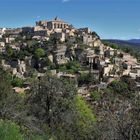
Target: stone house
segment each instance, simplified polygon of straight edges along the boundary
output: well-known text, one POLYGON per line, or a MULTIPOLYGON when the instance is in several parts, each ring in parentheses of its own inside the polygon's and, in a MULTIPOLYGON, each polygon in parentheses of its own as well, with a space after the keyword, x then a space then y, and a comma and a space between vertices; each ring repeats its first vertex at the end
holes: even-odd
POLYGON ((91 46, 93 46, 93 40, 92 35, 85 34, 84 36, 83 34, 83 44, 91 46))
POLYGON ((91 34, 91 32, 90 28, 86 27, 87 28, 82 28, 78 29, 79 34, 83 35, 84 34, 91 34))
POLYGON ((98 47, 102 45, 102 44, 101 40, 97 38, 98 39, 95 38, 93 42, 93 46, 96 47, 98 47))
POLYGON ((70 59, 66 57, 67 46, 65 45, 60 45, 62 44, 58 45, 54 48, 53 52, 53 56, 54 60, 55 63, 61 65, 59 64, 64 64, 68 62, 69 60, 70 59))
POLYGON ((34 27, 22 27, 22 34, 26 36, 27 35, 31 35, 31 37, 34 33, 34 27))
POLYGON ((14 38, 18 37, 21 32, 22 34, 22 28, 16 28, 14 29, 10 28, 5 30, 5 34, 9 35, 9 37, 14 38))
POLYGON ((59 33, 57 32, 54 33, 50 36, 52 36, 56 38, 62 42, 65 42, 66 38, 66 34, 62 32, 59 33))
POLYGON ((5 70, 10 70, 13 75, 17 75, 22 76, 26 73, 26 65, 24 61, 22 61, 15 59, 13 59, 9 61, 2 60, 2 66, 4 69, 5 70))
POLYGON ((44 37, 48 36, 48 34, 47 30, 37 30, 39 31, 34 31, 34 36, 39 36, 44 37))
POLYGON ((9 44, 13 42, 14 40, 15 42, 15 38, 11 37, 8 37, 4 39, 7 41, 5 42, 9 44))
POLYGON ((5 42, 0 42, 0 52, 5 52, 5 42))

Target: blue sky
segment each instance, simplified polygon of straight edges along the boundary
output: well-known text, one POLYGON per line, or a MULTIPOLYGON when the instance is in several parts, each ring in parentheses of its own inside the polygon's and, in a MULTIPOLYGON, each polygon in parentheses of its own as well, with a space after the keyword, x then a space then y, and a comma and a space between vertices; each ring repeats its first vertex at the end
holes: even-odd
POLYGON ((72 24, 76 27, 83 27, 87 26, 98 33, 101 37, 102 38, 121 39, 125 39, 140 38, 140 0, 0 0, 0 27, 14 27, 29 26, 35 25, 35 21, 39 20, 52 19, 56 16, 57 16, 66 21, 72 24))

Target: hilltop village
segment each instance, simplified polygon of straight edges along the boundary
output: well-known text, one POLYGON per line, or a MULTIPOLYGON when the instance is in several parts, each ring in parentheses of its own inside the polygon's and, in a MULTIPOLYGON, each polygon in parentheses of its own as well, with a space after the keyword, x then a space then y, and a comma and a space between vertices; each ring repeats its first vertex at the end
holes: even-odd
POLYGON ((63 21, 57 17, 53 20, 49 21, 38 21, 34 27, 10 28, 0 28, 0 59, 1 67, 6 71, 10 72, 13 77, 20 79, 23 81, 22 85, 15 84, 13 88, 17 93, 23 92, 30 89, 31 78, 38 78, 42 77, 46 73, 48 73, 59 78, 64 78, 69 79, 76 82, 75 84, 78 88, 79 94, 84 94, 84 92, 94 87, 101 89, 106 88, 108 84, 112 82, 113 80, 118 79, 124 76, 127 76, 133 79, 138 89, 140 88, 140 63, 138 63, 136 58, 115 48, 113 48, 107 45, 103 44, 100 38, 96 33, 88 28, 83 28, 77 29, 67 22, 63 21), (87 87, 86 84, 81 84, 76 81, 84 75, 89 75, 94 77, 94 83, 87 87))
POLYGON ((38 21, 34 27, 10 28, 0 28, 0 140, 140 140, 140 66, 139 59, 129 51, 125 51, 118 46, 102 40, 98 34, 86 27, 78 29, 69 23, 62 21, 57 17, 50 21, 38 21))

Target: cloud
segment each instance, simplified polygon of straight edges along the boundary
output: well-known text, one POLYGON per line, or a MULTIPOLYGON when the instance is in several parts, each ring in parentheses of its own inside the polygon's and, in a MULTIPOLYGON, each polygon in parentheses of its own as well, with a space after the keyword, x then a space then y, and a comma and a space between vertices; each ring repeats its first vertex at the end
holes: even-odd
POLYGON ((71 0, 62 0, 63 3, 69 2, 71 0))

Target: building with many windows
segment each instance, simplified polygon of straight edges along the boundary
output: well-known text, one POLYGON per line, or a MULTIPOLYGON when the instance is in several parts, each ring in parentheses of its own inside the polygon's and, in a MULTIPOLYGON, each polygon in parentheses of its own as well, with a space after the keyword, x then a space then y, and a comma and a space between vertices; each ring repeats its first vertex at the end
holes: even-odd
POLYGON ((61 29, 65 29, 69 27, 70 25, 67 23, 59 19, 58 18, 57 16, 54 20, 50 21, 40 21, 36 22, 36 26, 41 26, 50 30, 61 29))

